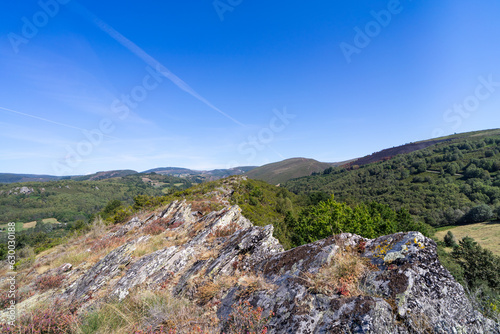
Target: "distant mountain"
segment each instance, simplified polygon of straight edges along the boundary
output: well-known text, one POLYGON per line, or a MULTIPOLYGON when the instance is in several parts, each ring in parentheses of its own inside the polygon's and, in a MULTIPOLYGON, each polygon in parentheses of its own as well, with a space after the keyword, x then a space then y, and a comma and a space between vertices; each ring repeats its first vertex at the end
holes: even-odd
POLYGON ((188 178, 196 182, 211 181, 223 178, 234 175, 240 175, 245 173, 257 167, 255 166, 243 166, 227 169, 201 170, 194 170, 185 168, 173 167, 161 167, 148 170, 142 173, 155 173, 163 175, 170 175, 184 178, 188 178))
POLYGON ((337 166, 347 162, 337 163, 326 163, 317 161, 313 159, 301 158, 291 158, 279 162, 271 163, 254 169, 244 174, 252 179, 262 180, 272 184, 279 184, 295 178, 311 175, 313 173, 323 172, 326 168, 337 166))
POLYGON ((132 170, 115 170, 111 171, 102 171, 92 174, 82 176, 78 176, 72 177, 70 178, 77 181, 89 180, 87 181, 96 181, 113 178, 129 176, 128 175, 136 174, 139 172, 132 170))
POLYGON ((47 175, 27 174, 4 173, 0 173, 0 183, 9 183, 32 182, 45 182, 63 180, 68 180, 85 181, 83 180, 95 181, 118 177, 122 177, 133 174, 137 174, 137 171, 129 170, 115 170, 111 171, 103 171, 92 174, 86 175, 62 176, 47 175))
POLYGON ((161 167, 148 170, 140 173, 134 170, 123 170, 101 171, 93 174, 85 175, 63 176, 46 175, 26 174, 4 173, 0 173, 0 183, 38 182, 44 182, 61 180, 90 181, 97 181, 106 179, 123 177, 135 174, 143 174, 156 173, 162 175, 169 175, 188 179, 193 182, 198 183, 206 181, 211 181, 234 175, 240 175, 253 169, 257 166, 242 166, 228 169, 218 169, 202 171, 176 167, 161 167))
POLYGON ((62 178, 58 176, 48 175, 26 174, 4 173, 0 173, 0 183, 6 183, 29 182, 43 182, 59 180, 62 178))

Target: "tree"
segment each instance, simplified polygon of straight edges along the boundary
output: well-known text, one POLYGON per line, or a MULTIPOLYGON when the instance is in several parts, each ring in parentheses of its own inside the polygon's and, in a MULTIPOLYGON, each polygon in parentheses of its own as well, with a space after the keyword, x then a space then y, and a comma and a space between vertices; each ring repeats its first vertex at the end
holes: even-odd
POLYGON ((444 242, 447 247, 456 247, 457 245, 455 237, 451 231, 448 231, 444 238, 444 242))
POLYGON ((477 288, 481 286, 481 284, 486 283, 490 288, 495 289, 500 288, 500 257, 495 256, 491 251, 484 249, 472 238, 469 237, 465 237, 459 242, 459 246, 455 247, 451 255, 464 270, 464 279, 470 288, 477 288))
POLYGON ((116 200, 109 201, 102 211, 103 218, 106 218, 115 214, 119 207, 120 208, 122 206, 122 202, 120 200, 114 199, 116 200))
POLYGON ((486 221, 490 220, 493 216, 493 210, 486 204, 481 204, 471 209, 467 215, 465 217, 466 222, 471 223, 477 223, 486 221))
POLYGON ((459 167, 457 163, 453 162, 446 164, 446 170, 445 168, 446 173, 451 174, 449 175, 454 175, 459 171, 459 167))

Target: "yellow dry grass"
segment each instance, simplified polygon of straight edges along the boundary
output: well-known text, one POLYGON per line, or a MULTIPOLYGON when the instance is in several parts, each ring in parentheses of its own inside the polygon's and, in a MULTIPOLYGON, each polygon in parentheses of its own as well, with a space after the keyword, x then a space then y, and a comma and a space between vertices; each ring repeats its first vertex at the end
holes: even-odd
MULTIPOLYGON (((442 241, 447 232, 450 231, 453 233, 458 243, 458 241, 467 236, 471 237, 483 247, 483 248, 488 249, 494 253, 495 255, 500 256, 500 222, 496 221, 497 222, 481 223, 461 226, 451 227, 449 229, 443 230, 436 232, 435 236, 437 239, 442 241)), ((446 250, 451 251, 451 248, 446 250)))
POLYGON ((141 257, 143 256, 174 245, 174 242, 169 240, 162 234, 155 236, 151 237, 146 243, 139 244, 132 254, 135 257, 141 257))
POLYGON ((33 228, 36 226, 37 221, 32 221, 30 222, 24 223, 23 226, 24 229, 33 228))
POLYGON ((47 219, 42 219, 43 224, 44 223, 57 224, 59 223, 56 218, 45 218, 47 219))
POLYGON ((305 282, 311 292, 327 295, 339 294, 348 297, 361 295, 362 293, 358 285, 361 279, 370 269, 369 260, 362 258, 357 254, 351 251, 338 251, 333 258, 316 273, 304 273, 305 282))

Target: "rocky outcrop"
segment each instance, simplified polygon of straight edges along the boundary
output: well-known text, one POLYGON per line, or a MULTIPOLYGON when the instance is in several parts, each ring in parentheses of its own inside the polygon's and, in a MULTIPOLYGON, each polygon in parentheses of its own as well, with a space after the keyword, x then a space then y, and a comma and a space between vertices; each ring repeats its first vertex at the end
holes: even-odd
MULTIPOLYGON (((135 289, 169 289, 173 295, 196 299, 198 288, 204 284, 225 281, 233 282, 231 286, 220 284, 221 293, 198 301, 214 309, 222 324, 241 301, 247 301, 254 307, 261 307, 264 314, 273 313, 267 327, 270 333, 500 333, 500 326, 474 310, 463 288, 438 261, 435 243, 418 232, 400 233, 371 240, 350 234, 342 234, 286 251, 273 236, 273 226, 255 226, 242 215, 239 206, 228 206, 221 210, 203 215, 199 213, 193 214, 189 203, 175 201, 160 211, 135 217, 118 229, 105 235, 102 239, 124 238, 125 243, 110 252, 66 287, 61 296, 75 305, 89 305, 98 300, 122 300, 135 289), (365 267, 362 273, 349 272, 349 262, 343 275, 351 277, 357 275, 357 293, 340 288, 326 292, 311 283, 327 269, 340 263, 346 253, 365 267), (165 228, 164 233, 154 236, 146 234, 152 224, 159 224, 165 228), (162 244, 158 250, 147 247, 153 239, 162 244), (250 286, 241 281, 253 276, 256 284, 250 286), (136 252, 139 247, 144 247, 143 252, 136 252)), ((66 266, 57 272, 70 276, 76 269, 66 266)), ((330 280, 343 280, 333 275, 330 280)))
POLYGON ((137 244, 147 241, 148 237, 141 237, 135 240, 128 242, 114 250, 107 255, 83 275, 64 292, 64 298, 68 298, 73 303, 78 304, 82 304, 88 300, 106 284, 111 279, 117 275, 123 267, 130 263, 131 259, 131 254, 135 249, 137 244))

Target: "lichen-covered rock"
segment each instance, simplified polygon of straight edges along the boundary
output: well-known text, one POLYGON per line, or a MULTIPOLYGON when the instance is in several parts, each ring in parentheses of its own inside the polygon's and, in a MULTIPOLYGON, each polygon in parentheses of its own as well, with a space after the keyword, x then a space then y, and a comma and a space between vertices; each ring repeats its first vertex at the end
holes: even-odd
MULTIPOLYGON (((462 287, 438 261, 435 243, 417 232, 395 234, 371 240, 364 239, 356 235, 344 234, 319 241, 284 252, 272 255, 253 266, 279 287, 274 291, 264 291, 256 293, 248 298, 252 305, 262 307, 266 313, 272 311, 277 315, 271 320, 268 333, 500 333, 500 327, 491 320, 485 318, 473 309, 462 287), (311 292, 300 275, 305 272, 314 274, 322 266, 329 262, 338 250, 356 247, 362 257, 369 259, 374 268, 364 279, 361 284, 362 296, 344 297, 340 295, 327 296, 311 292)), ((223 301, 218 313, 221 318, 226 318, 238 301, 234 294, 229 293, 223 301)))

